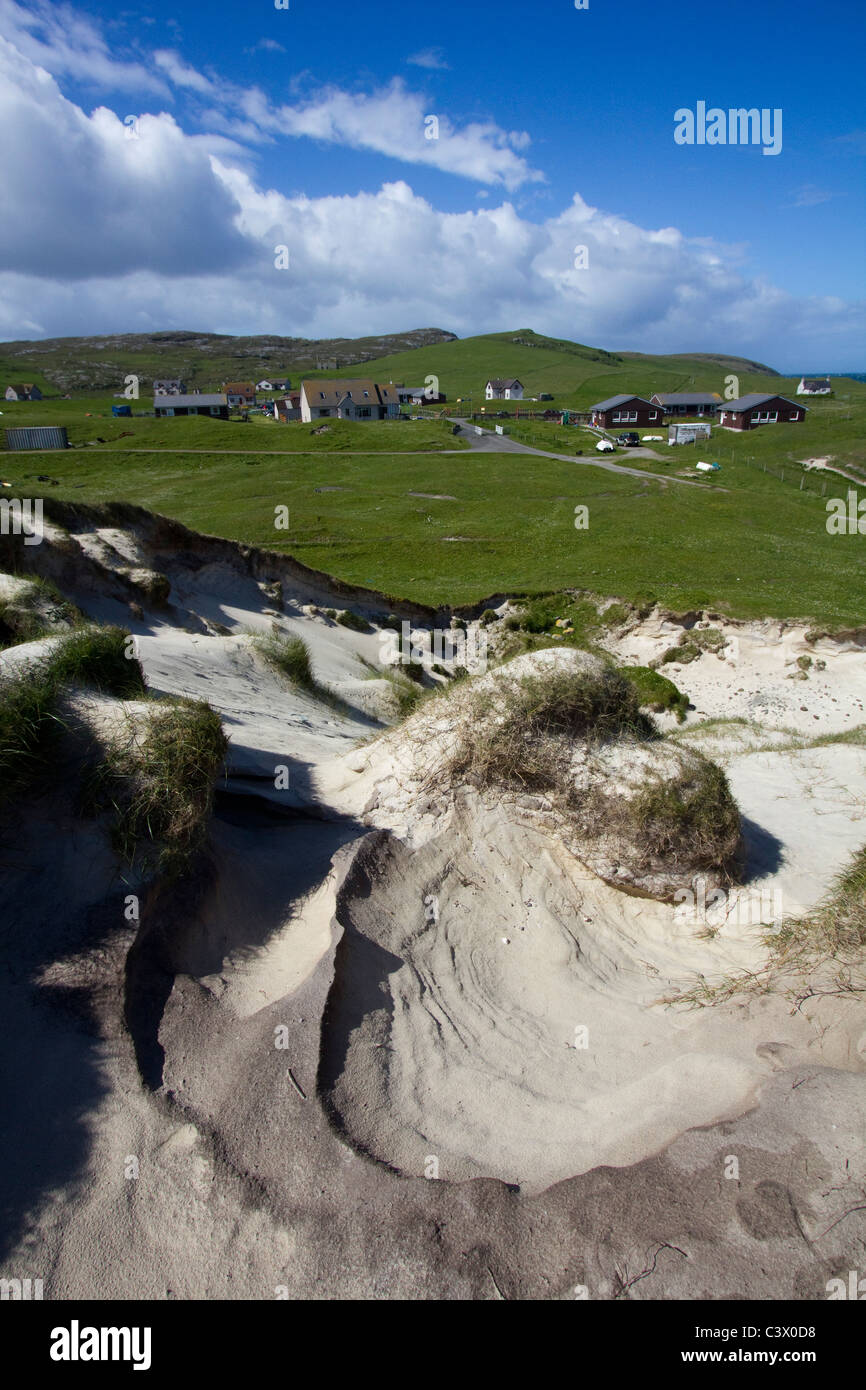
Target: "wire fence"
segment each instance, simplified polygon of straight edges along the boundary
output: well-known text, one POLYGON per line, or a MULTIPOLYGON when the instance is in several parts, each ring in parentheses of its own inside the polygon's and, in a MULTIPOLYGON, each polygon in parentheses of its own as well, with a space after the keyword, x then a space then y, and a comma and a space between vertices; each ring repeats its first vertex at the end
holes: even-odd
MULTIPOLYGON (((838 492, 838 488, 852 485, 857 486, 858 480, 853 476, 849 478, 831 468, 808 468, 802 463, 789 458, 784 464, 775 464, 744 454, 737 456, 731 450, 729 462, 734 463, 741 463, 750 468, 768 474, 781 482, 795 487, 799 490, 812 492, 822 497, 838 492)), ((866 478, 859 481, 859 487, 866 487, 866 478)), ((724 463, 724 451, 720 451, 719 460, 724 463)))

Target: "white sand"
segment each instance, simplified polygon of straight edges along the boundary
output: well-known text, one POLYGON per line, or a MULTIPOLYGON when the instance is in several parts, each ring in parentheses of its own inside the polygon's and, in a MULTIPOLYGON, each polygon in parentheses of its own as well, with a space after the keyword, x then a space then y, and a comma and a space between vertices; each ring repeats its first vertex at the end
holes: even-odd
MULTIPOLYGON (((613 1287, 603 1251, 677 1232, 691 1254, 686 1285, 672 1266, 641 1287, 645 1296, 700 1296, 700 1281, 730 1296, 788 1297, 811 1278, 799 1233, 780 1226, 772 1255, 758 1229, 756 1175, 743 1177, 746 1212, 735 1232, 727 1206, 699 1225, 721 1188, 716 1152, 747 1152, 761 1182, 794 1183, 814 1243, 837 1214, 839 1188, 861 1180, 866 1018, 858 1000, 818 999, 796 1013, 777 995, 687 1014, 657 1002, 668 992, 764 961, 759 926, 732 909, 715 937, 668 904, 616 891, 585 868, 544 806, 442 794, 419 784, 419 769, 437 756, 427 714, 379 737, 387 692, 364 678, 380 639, 332 625, 315 608, 353 606, 315 583, 285 586, 281 613, 251 577, 223 561, 174 571, 139 538, 106 527, 83 542, 100 563, 168 571, 175 609, 134 619, 121 591, 87 573, 74 596, 94 617, 131 624, 153 689, 210 700, 231 739, 227 796, 213 825, 211 873, 196 904, 170 921, 168 990, 155 1026, 165 1070, 157 1099, 141 1086, 123 1016, 124 959, 134 934, 110 898, 123 888, 96 828, 63 815, 22 821, 20 855, 0 884, 24 940, 39 943, 41 978, 90 990, 99 1027, 93 1037, 18 978, 14 949, 3 988, 13 1071, 29 1088, 9 1120, 18 1207, 32 1211, 5 1260, 51 1272, 51 1296, 271 1297, 277 1284, 300 1296, 491 1296, 484 1268, 471 1272, 456 1245, 441 1253, 430 1224, 457 1220, 463 1250, 494 1241, 503 1265, 542 1297, 532 1242, 486 1185, 450 1188, 447 1182, 487 1176, 518 1184, 555 1237, 544 1277, 567 1288, 575 1248, 598 1279, 596 1297, 613 1287), (343 715, 271 672, 243 633, 277 624, 308 641, 316 674, 353 707, 343 715), (612 1175, 572 1210, 599 1214, 599 1234, 577 1238, 550 1185, 607 1165, 612 1175), (639 1165, 653 1154, 702 1174, 702 1204, 679 1234, 678 1215, 692 1199, 639 1165), (33 1114, 30 1093, 66 1135, 56 1166, 33 1114), (72 1094, 63 1051, 94 1084, 72 1094), (127 1155, 138 1155, 143 1175, 133 1186, 122 1175, 127 1155), (276 765, 290 767, 289 789, 274 787, 276 765), (288 1051, 274 1049, 276 1026, 288 1029, 288 1051), (92 913, 105 913, 103 937, 92 938, 92 913), (442 1186, 422 1180, 434 1156, 442 1186)), ((864 835, 866 748, 787 746, 864 723, 866 652, 853 641, 805 643, 805 630, 769 622, 719 625, 737 646, 665 672, 695 701, 685 726, 663 726, 724 762, 747 825, 752 893, 781 893, 785 912, 814 906, 864 835), (827 662, 794 681, 799 655, 827 662), (720 715, 750 722, 701 728, 720 715)), ((647 663, 683 635, 656 615, 611 645, 620 659, 647 663)), ((852 1217, 826 1237, 824 1259, 854 1259, 860 1227, 852 1217)), ((18 648, 0 655, 2 670, 29 658, 18 648)))

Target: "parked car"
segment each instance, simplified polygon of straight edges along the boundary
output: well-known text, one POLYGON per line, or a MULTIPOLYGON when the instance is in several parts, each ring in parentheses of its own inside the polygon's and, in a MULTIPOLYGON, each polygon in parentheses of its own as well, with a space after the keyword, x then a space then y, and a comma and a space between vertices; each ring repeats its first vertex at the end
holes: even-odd
POLYGON ((631 447, 640 445, 640 439, 637 433, 633 432, 622 432, 616 436, 617 443, 631 447))

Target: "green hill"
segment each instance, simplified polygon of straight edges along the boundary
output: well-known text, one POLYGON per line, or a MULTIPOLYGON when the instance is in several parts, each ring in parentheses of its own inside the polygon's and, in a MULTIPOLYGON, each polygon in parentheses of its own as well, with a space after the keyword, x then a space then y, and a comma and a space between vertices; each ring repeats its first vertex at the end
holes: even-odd
POLYGON ((390 351, 409 351, 452 339, 454 335, 440 329, 428 328, 355 339, 340 338, 319 340, 263 335, 248 337, 181 331, 65 338, 0 343, 0 387, 18 381, 34 382, 46 393, 120 391, 127 374, 138 374, 144 387, 155 378, 181 378, 189 387, 215 387, 225 380, 260 380, 272 375, 296 377, 322 364, 334 362, 340 368, 366 362, 390 351))
MULTIPOLYGON (((712 354, 656 356, 629 352, 614 353, 561 339, 553 339, 526 329, 451 340, 408 352, 394 352, 368 362, 364 370, 378 379, 399 381, 412 386, 424 385, 427 375, 435 375, 449 402, 471 396, 474 408, 483 403, 486 379, 497 376, 516 377, 523 383, 526 398, 545 393, 554 396, 553 406, 583 409, 603 398, 625 391, 646 396, 656 391, 711 390, 724 394, 727 375, 737 375, 739 391, 793 389, 795 382, 780 377, 773 369, 748 359, 712 354)), ((335 376, 335 372, 313 372, 311 376, 335 376)))
POLYGON ((294 385, 303 377, 344 376, 362 368, 363 374, 419 387, 433 374, 450 401, 469 396, 478 403, 490 376, 519 377, 528 397, 548 392, 558 407, 585 408, 599 399, 624 391, 649 396, 653 391, 712 390, 724 394, 727 375, 737 375, 739 390, 791 390, 795 384, 760 362, 723 354, 703 353, 656 356, 626 351, 614 352, 521 329, 459 339, 443 329, 427 328, 401 333, 350 339, 313 340, 272 336, 237 337, 182 331, 0 343, 0 387, 21 380, 36 382, 46 395, 115 393, 121 390, 126 376, 134 373, 140 377, 142 398, 147 398, 153 377, 182 378, 190 388, 217 389, 222 381, 291 376, 294 385))

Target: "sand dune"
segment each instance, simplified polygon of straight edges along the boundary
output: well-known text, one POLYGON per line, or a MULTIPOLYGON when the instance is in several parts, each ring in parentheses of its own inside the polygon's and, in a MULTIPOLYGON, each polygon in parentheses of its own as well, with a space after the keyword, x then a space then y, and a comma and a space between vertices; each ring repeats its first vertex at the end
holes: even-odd
MULTIPOLYGON (((659 1002, 692 982, 762 965, 761 909, 779 893, 786 912, 812 908, 864 836, 866 748, 808 740, 861 724, 866 650, 858 635, 807 642, 803 627, 711 622, 737 644, 666 671, 694 702, 683 727, 663 716, 659 767, 703 750, 725 767, 745 821, 746 877, 710 924, 674 897, 696 878, 687 862, 641 878, 623 840, 621 886, 588 834, 546 798, 436 779, 453 745, 463 695, 431 703, 393 729, 388 682, 367 678, 380 653, 384 600, 204 537, 171 550, 157 526, 134 518, 109 527, 85 517, 72 535, 50 537, 38 562, 91 617, 130 626, 152 690, 209 700, 231 740, 207 850, 189 882, 171 891, 120 869, 97 822, 82 820, 66 773, 7 830, 0 871, 7 1110, 2 1266, 46 1277, 46 1297, 271 1298, 284 1287, 292 1297, 569 1297, 583 1283, 593 1298, 818 1298, 837 1269, 855 1267, 864 1237, 866 1016, 857 996, 816 998, 798 1010, 774 992, 691 1012, 659 1002), (265 662, 249 634, 275 628, 307 641, 315 675, 340 705, 294 687, 265 662), (373 622, 369 634, 337 626, 323 610, 350 605, 373 622), (168 602, 147 600, 154 573, 170 581, 168 602), (123 917, 128 893, 141 895, 141 923, 123 917), (652 1276, 630 1283, 666 1242, 652 1276), (276 766, 289 767, 289 786, 275 786, 276 766), (724 1180, 729 1156, 738 1157, 739 1177, 724 1180)), ((688 631, 658 610, 610 643, 620 659, 648 663, 688 631)), ((79 691, 72 704, 97 737, 109 738, 119 703, 79 691)), ((569 666, 574 653, 520 657, 511 674, 569 666)), ((13 671, 45 650, 44 641, 0 653, 0 670, 13 671)), ((625 747, 603 774, 624 789, 636 761, 625 747)), ((599 779, 602 764, 588 751, 573 773, 599 779)), ((406 607, 416 626, 433 618, 406 607)))

